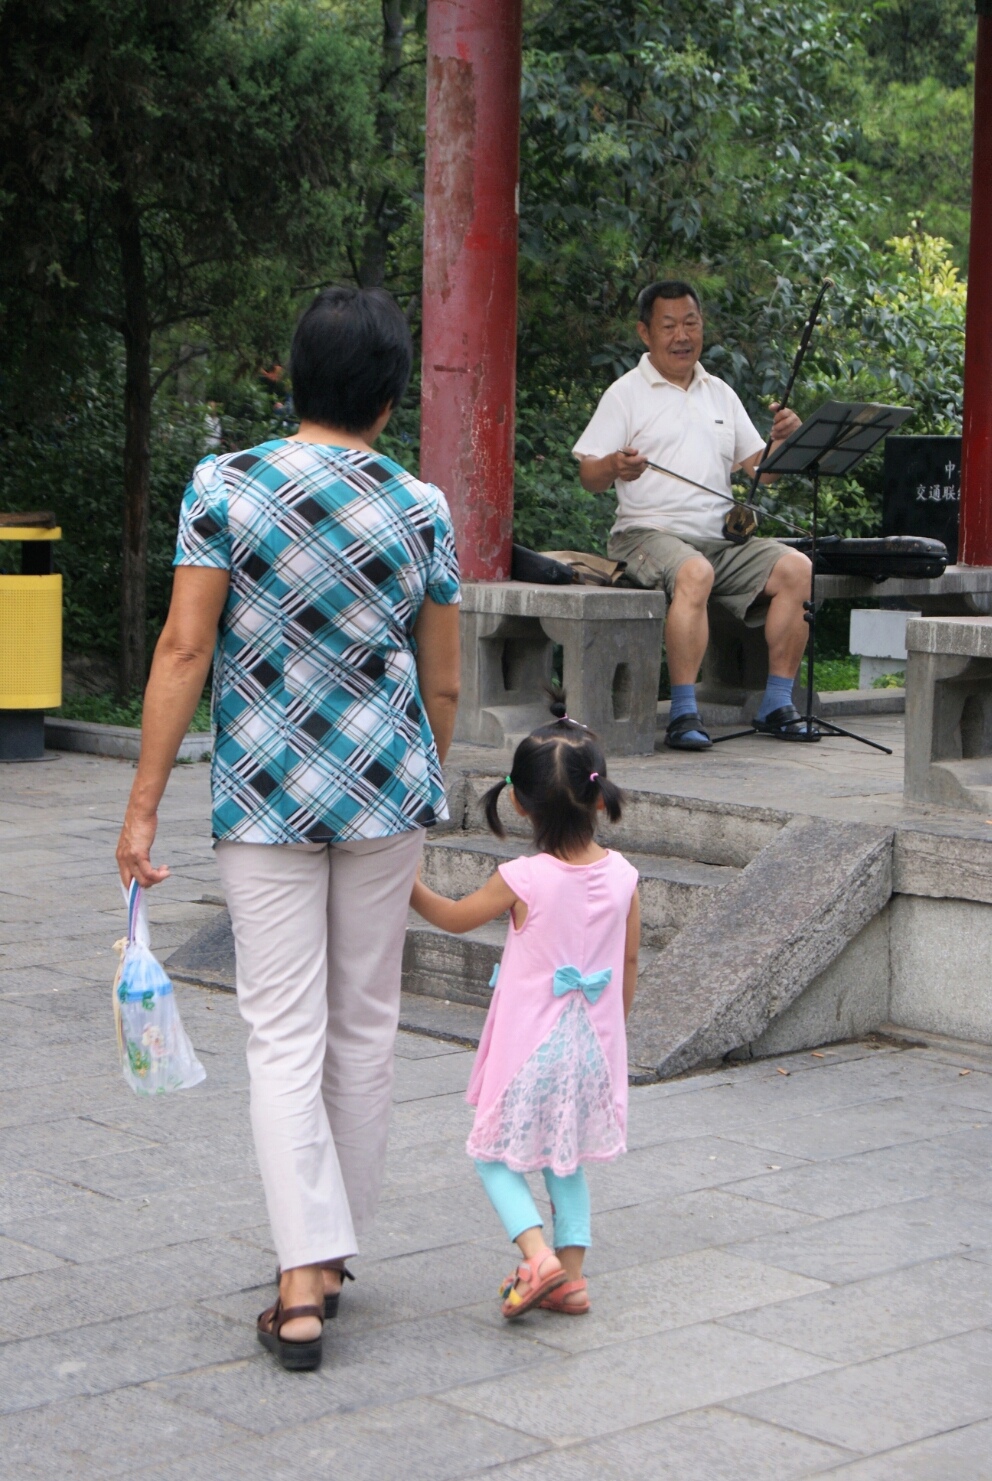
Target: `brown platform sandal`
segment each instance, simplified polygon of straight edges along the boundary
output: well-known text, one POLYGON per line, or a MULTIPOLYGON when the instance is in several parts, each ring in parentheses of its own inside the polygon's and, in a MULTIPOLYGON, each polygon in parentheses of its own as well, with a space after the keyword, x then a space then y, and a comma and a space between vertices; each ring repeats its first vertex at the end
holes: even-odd
POLYGON ((262 1312, 257 1320, 257 1334, 259 1342, 277 1357, 283 1368, 292 1371, 309 1371, 319 1367, 322 1359, 322 1331, 317 1338, 304 1341, 282 1340, 281 1331, 286 1322, 297 1318, 313 1317, 323 1323, 322 1309, 315 1305, 302 1305, 284 1308, 280 1299, 271 1307, 262 1312))
MULTIPOLYGON (((334 1319, 338 1314, 340 1291, 332 1294, 325 1294, 324 1301, 324 1320, 334 1319)), ((342 1277, 342 1288, 344 1280, 355 1281, 356 1278, 353 1273, 344 1266, 329 1265, 322 1265, 320 1269, 329 1269, 337 1271, 342 1277)), ((281 1278, 281 1268, 277 1267, 276 1271, 275 1282, 278 1289, 281 1278)))

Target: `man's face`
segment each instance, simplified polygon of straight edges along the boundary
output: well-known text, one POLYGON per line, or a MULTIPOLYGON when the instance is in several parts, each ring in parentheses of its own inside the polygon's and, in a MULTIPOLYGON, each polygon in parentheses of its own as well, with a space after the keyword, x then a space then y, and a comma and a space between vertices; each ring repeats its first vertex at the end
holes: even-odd
POLYGON ((686 296, 679 299, 656 299, 652 305, 650 323, 639 322, 637 328, 655 366, 664 375, 674 381, 687 381, 701 355, 703 346, 703 321, 701 313, 693 298, 686 296))

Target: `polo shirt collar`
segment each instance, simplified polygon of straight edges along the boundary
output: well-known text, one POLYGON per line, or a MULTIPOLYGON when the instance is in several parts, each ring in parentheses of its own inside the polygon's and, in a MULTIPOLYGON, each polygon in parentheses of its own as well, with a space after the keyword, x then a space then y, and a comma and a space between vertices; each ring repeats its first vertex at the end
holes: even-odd
MULTIPOLYGON (((650 386, 672 386, 676 389, 681 389, 661 374, 652 363, 648 352, 644 352, 641 357, 637 367, 642 376, 650 386)), ((688 390, 696 383, 709 380, 710 376, 698 360, 693 368, 693 379, 688 390)))

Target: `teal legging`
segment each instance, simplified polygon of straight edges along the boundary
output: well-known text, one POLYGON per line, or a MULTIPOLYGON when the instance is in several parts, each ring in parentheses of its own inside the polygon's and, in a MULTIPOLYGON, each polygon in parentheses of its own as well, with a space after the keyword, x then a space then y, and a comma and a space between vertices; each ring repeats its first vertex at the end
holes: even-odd
MULTIPOLYGON (((575 1246, 588 1248, 591 1244, 590 1221, 590 1199, 584 1171, 580 1166, 574 1173, 563 1177, 546 1168, 541 1171, 552 1205, 554 1220, 553 1246, 558 1249, 575 1246)), ((543 1222, 523 1174, 512 1170, 503 1163, 475 1160, 475 1166, 485 1189, 511 1240, 527 1229, 541 1226, 543 1222)))

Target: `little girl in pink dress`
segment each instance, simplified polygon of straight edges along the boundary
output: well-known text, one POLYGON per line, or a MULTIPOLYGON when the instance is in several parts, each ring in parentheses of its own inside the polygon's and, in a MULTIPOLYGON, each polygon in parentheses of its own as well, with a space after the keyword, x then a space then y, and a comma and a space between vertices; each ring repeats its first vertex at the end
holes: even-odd
POLYGON ((556 700, 551 709, 559 718, 529 735, 516 750, 510 775, 485 795, 488 826, 503 838, 496 802, 507 785, 516 811, 530 820, 539 852, 502 864, 483 888, 458 901, 447 900, 417 881, 410 904, 433 925, 454 932, 468 931, 510 910, 508 936, 467 1094, 477 1113, 467 1147, 492 1203, 525 1258, 504 1286, 503 1315, 514 1319, 536 1305, 571 1315, 590 1310, 582 1260, 591 1241, 589 1194, 582 1163, 612 1160, 626 1149, 627 1073, 625 1022, 635 991, 640 924, 636 870, 618 853, 598 846, 594 834, 600 810, 615 822, 621 817, 621 792, 607 779, 605 758, 594 734, 566 717, 563 702, 556 700), (546 1246, 541 1220, 524 1174, 541 1171, 553 1206, 555 1250, 546 1246))

